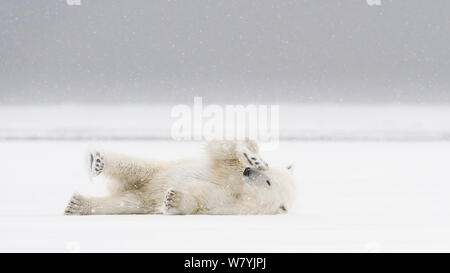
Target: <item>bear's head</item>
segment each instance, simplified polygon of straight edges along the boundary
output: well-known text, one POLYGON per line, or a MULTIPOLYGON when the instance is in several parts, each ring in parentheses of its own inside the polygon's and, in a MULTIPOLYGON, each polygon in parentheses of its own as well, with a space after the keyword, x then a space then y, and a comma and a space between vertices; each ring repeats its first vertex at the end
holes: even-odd
POLYGON ((293 175, 293 166, 289 166, 284 168, 274 168, 272 167, 266 170, 263 170, 255 168, 246 168, 243 173, 243 180, 249 185, 254 196, 256 195, 261 205, 267 207, 271 207, 274 213, 284 213, 292 208, 297 192, 297 187, 293 175))

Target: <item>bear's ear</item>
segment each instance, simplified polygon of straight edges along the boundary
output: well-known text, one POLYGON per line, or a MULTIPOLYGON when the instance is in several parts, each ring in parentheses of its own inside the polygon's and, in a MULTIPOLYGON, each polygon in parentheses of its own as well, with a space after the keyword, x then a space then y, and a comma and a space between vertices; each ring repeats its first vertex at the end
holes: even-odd
POLYGON ((291 173, 293 173, 294 169, 293 165, 291 164, 287 166, 286 165, 286 169, 291 173))

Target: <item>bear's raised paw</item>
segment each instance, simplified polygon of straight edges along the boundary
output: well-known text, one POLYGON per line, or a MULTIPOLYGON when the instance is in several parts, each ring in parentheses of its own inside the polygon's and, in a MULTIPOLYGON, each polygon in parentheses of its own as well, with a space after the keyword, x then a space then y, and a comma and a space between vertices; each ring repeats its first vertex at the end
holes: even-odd
POLYGON ((103 172, 105 164, 103 155, 99 152, 95 152, 90 154, 90 169, 92 176, 97 176, 101 174, 103 172))
POLYGON ((268 168, 268 164, 261 158, 259 154, 252 151, 246 146, 242 145, 238 145, 236 148, 236 152, 239 160, 240 160, 244 166, 255 168, 262 170, 266 170, 268 168))

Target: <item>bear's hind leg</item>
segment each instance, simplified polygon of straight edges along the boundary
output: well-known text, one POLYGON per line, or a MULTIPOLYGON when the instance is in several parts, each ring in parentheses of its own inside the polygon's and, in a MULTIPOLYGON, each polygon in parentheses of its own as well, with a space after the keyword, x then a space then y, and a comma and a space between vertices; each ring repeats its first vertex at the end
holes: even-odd
POLYGON ((152 211, 138 195, 132 194, 126 194, 118 196, 98 197, 86 197, 75 193, 71 199, 65 210, 65 215, 90 215, 113 214, 142 214, 151 213, 152 211))
POLYGON ((101 174, 110 179, 109 187, 112 192, 121 192, 139 189, 145 184, 152 180, 155 175, 164 168, 165 165, 161 163, 155 162, 114 153, 96 151, 89 154, 90 172, 93 177, 97 176, 101 174))

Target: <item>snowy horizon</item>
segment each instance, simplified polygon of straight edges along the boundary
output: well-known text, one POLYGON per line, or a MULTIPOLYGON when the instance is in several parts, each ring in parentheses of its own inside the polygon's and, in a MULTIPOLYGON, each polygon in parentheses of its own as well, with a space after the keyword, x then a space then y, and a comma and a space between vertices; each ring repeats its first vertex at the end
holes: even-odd
MULTIPOLYGON (((279 136, 281 140, 319 140, 350 141, 354 140, 389 141, 450 141, 450 106, 446 104, 432 105, 398 104, 359 105, 325 104, 273 104, 279 106, 279 136)), ((6 106, 0 107, 0 139, 7 140, 21 139, 42 140, 58 139, 77 140, 101 139, 108 140, 144 140, 171 139, 171 128, 175 121, 170 112, 177 105, 122 104, 112 105, 58 104, 56 105, 38 105, 6 106)), ((185 105, 191 108, 192 102, 185 105)))

